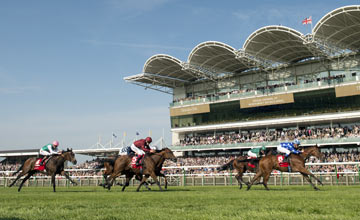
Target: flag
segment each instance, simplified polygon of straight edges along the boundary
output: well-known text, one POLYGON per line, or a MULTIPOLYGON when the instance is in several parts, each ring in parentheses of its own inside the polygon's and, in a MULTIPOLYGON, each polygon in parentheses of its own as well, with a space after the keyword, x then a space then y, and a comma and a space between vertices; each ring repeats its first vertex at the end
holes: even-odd
POLYGON ((115 133, 112 133, 112 135, 114 138, 118 138, 117 137, 115 133))
POLYGON ((302 20, 302 24, 305 24, 303 25, 308 24, 312 24, 312 16, 308 17, 310 18, 304 18, 306 19, 302 20))

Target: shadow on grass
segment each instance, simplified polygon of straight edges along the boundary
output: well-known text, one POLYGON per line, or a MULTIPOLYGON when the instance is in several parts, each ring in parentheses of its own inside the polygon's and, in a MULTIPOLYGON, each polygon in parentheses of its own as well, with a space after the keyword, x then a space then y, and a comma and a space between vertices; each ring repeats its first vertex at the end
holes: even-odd
POLYGON ((17 217, 4 218, 0 217, 0 220, 22 220, 24 219, 16 218, 17 217))
MULTIPOLYGON (((288 186, 282 187, 273 187, 273 188, 270 186, 268 191, 263 187, 255 187, 250 189, 249 191, 259 191, 269 192, 274 191, 279 192, 284 191, 312 191, 317 192, 310 186, 307 187, 305 186, 290 187, 288 186)), ((321 190, 318 191, 324 191, 325 189, 320 186, 317 187, 321 190)), ((247 191, 246 189, 243 191, 247 191)))

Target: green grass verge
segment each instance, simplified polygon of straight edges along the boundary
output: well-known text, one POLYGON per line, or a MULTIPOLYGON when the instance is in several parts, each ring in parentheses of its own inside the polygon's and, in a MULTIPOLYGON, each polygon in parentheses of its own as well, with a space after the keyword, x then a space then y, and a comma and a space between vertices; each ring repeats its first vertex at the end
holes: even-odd
POLYGON ((270 186, 271 190, 266 192, 262 186, 254 186, 250 191, 240 190, 234 186, 178 187, 169 187, 169 191, 159 192, 157 186, 152 186, 153 191, 148 191, 144 189, 140 192, 135 192, 135 187, 128 187, 125 192, 121 192, 119 187, 113 187, 110 192, 99 187, 58 187, 55 194, 50 187, 24 187, 19 194, 16 188, 0 188, 0 220, 18 220, 23 219, 36 220, 69 219, 113 220, 117 219, 152 220, 165 219, 169 220, 184 219, 188 220, 215 219, 297 219, 305 220, 314 219, 359 219, 360 209, 359 199, 360 191, 360 186, 329 186, 321 187, 321 191, 315 191, 309 186, 288 186, 280 187, 270 186))

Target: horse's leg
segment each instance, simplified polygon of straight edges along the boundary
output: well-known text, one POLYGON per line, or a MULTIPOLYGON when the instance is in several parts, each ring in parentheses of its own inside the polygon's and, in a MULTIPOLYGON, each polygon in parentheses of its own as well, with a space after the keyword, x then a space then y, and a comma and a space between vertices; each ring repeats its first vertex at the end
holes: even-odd
POLYGON ((269 191, 268 185, 267 187, 267 183, 270 177, 271 173, 266 173, 263 177, 263 184, 267 191, 268 189, 269 191))
POLYGON ((78 184, 76 182, 71 179, 67 172, 63 171, 62 170, 61 175, 64 175, 72 184, 76 186, 78 184))
POLYGON ((165 190, 167 190, 168 183, 167 178, 162 172, 161 174, 160 172, 159 177, 163 177, 165 180, 164 179, 165 183, 165 190))
POLYGON ((53 187, 53 192, 56 192, 56 184, 55 179, 56 173, 54 173, 53 175, 52 173, 51 180, 53 187))
POLYGON ((238 173, 235 177, 237 180, 240 186, 239 185, 239 189, 242 189, 242 183, 240 175, 240 173, 238 173))
POLYGON ((161 188, 160 182, 159 182, 157 177, 154 171, 153 173, 152 171, 151 176, 153 180, 154 178, 154 180, 159 187, 160 191, 163 191, 162 186, 161 188))
POLYGON ((321 190, 315 186, 312 182, 308 175, 304 173, 300 172, 304 177, 311 185, 315 190, 321 190))
POLYGON ((22 181, 18 189, 18 191, 19 193, 23 185, 35 172, 36 171, 30 171, 27 175, 22 181))
POLYGON ((103 186, 101 187, 106 188, 107 184, 107 177, 108 175, 107 174, 103 174, 103 176, 105 183, 99 183, 99 186, 103 186))
POLYGON ((141 187, 147 180, 149 176, 147 175, 143 176, 143 177, 139 185, 140 186, 138 186, 136 191, 139 192, 139 191, 141 187))
POLYGON ((21 172, 16 178, 9 186, 10 187, 12 187, 20 178, 26 174, 28 173, 21 172))
POLYGON ((130 181, 133 176, 133 174, 126 174, 126 181, 122 188, 122 191, 124 191, 127 186, 129 186, 130 181))
POLYGON ((108 177, 107 181, 106 179, 107 184, 106 182, 107 186, 107 189, 110 190, 112 185, 113 185, 113 184, 115 180, 118 175, 119 174, 113 173, 108 177))
POLYGON ((317 181, 319 181, 317 182, 323 186, 323 184, 320 179, 319 179, 313 174, 309 171, 304 168, 302 169, 300 169, 302 170, 298 172, 301 172, 306 173, 308 175, 312 177, 317 181))
POLYGON ((249 191, 251 187, 257 179, 258 179, 263 175, 262 171, 259 170, 257 174, 256 172, 256 174, 253 179, 252 179, 248 185, 247 191, 248 189, 249 191))
POLYGON ((323 185, 321 181, 317 178, 310 172, 304 168, 298 168, 298 170, 304 177, 312 186, 315 190, 321 190, 314 185, 309 177, 309 175, 314 178, 321 184, 323 185))

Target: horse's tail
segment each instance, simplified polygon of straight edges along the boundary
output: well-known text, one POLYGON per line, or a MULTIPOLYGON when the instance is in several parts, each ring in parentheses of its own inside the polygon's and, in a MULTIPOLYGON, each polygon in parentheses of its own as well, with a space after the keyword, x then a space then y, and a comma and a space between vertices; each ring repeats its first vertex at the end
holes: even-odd
POLYGON ((220 167, 217 168, 217 171, 222 171, 228 169, 228 168, 233 169, 233 165, 234 159, 225 164, 220 167))
POLYGON ((12 176, 14 176, 21 171, 25 163, 23 163, 17 171, 12 174, 12 176))

